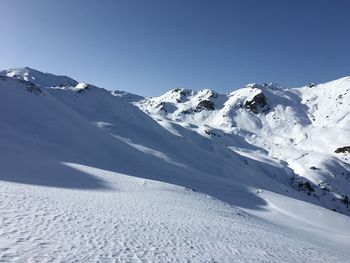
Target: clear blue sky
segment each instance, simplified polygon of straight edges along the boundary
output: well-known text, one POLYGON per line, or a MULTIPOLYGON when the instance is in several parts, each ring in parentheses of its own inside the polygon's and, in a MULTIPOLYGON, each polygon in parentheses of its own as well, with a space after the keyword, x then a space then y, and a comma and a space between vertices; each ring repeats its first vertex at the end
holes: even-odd
POLYGON ((52 73, 68 75, 81 81, 89 82, 108 89, 120 89, 144 95, 157 95, 175 87, 183 87, 195 89, 210 88, 223 93, 253 82, 277 82, 287 86, 297 86, 312 82, 323 82, 350 74, 350 1, 344 0, 289 0, 249 0, 233 1, 215 0, 210 1, 198 0, 138 0, 112 1, 64 0, 9 0, 1 1, 0 16, 1 27, 0 48, 0 68, 27 66, 52 73))

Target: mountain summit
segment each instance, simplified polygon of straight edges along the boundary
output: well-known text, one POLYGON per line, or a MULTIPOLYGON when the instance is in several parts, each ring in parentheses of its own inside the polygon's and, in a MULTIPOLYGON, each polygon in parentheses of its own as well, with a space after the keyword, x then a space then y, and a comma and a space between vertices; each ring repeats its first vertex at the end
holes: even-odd
POLYGON ((77 81, 73 79, 66 76, 62 76, 56 75, 49 73, 44 73, 34 69, 27 67, 23 67, 25 68, 17 68, 0 71, 0 75, 4 75, 33 83, 37 86, 42 87, 52 87, 75 86, 79 83, 77 81))

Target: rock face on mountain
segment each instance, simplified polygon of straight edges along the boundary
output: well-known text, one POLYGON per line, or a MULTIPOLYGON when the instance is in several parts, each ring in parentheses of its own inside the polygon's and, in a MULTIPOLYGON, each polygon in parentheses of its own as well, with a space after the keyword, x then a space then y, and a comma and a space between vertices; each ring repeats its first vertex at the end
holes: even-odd
POLYGON ((262 93, 260 93, 256 95, 251 99, 250 100, 246 100, 244 106, 248 109, 252 111, 253 113, 257 114, 262 111, 262 112, 266 113, 269 109, 267 101, 265 95, 262 93))
POLYGON ((335 150, 335 153, 350 153, 350 146, 343 146, 345 147, 340 147, 335 150))
POLYGON ((215 106, 213 102, 209 100, 203 100, 199 102, 196 108, 197 111, 206 110, 211 110, 211 111, 215 109, 215 106))

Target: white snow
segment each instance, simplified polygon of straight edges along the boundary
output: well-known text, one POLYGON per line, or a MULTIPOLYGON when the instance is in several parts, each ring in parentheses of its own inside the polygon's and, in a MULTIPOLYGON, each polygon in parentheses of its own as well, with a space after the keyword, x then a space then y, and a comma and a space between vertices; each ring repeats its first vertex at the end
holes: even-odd
POLYGON ((64 76, 60 76, 49 73, 44 73, 34 69, 28 68, 30 67, 27 67, 23 68, 17 68, 0 71, 0 75, 3 75, 15 78, 26 81, 28 81, 38 86, 43 87, 67 87, 74 86, 78 84, 78 82, 71 78, 64 76))
POLYGON ((232 149, 241 156, 247 156, 246 152, 253 152, 247 157, 265 163, 269 163, 268 159, 282 161, 285 168, 291 168, 297 179, 294 184, 297 188, 300 181, 304 182, 308 181, 312 184, 315 191, 310 193, 314 198, 313 202, 325 207, 350 215, 350 209, 339 200, 341 196, 350 196, 350 165, 348 154, 335 154, 337 148, 350 145, 350 116, 349 112, 350 100, 350 77, 346 77, 328 83, 316 85, 312 87, 290 88, 284 88, 276 84, 251 84, 227 94, 220 94, 208 90, 198 92, 186 90, 187 98, 184 102, 180 100, 173 100, 174 94, 181 94, 181 90, 174 90, 156 98, 147 98, 137 103, 142 110, 149 114, 158 122, 171 121, 205 136, 210 138, 216 149, 232 149), (198 109, 197 104, 202 100, 209 100, 215 105, 214 109, 198 109), (266 105, 259 105, 259 95, 263 95, 266 105), (256 104, 249 105, 256 97, 256 104), (326 184, 328 191, 321 190, 326 184), (167 107, 159 108, 160 103, 167 107), (216 94, 210 97, 206 94, 216 94), (172 112, 166 109, 172 107, 172 112), (233 149, 244 149, 239 151, 233 149))
POLYGON ((306 87, 289 89, 270 84, 265 86, 253 84, 229 94, 219 94, 209 90, 195 91, 176 89, 158 98, 146 98, 120 91, 110 92, 85 83, 72 82, 53 85, 52 74, 46 74, 45 84, 31 81, 41 75, 37 71, 14 69, 0 76, 0 162, 0 262, 73 262, 170 262, 349 262, 350 230, 349 209, 336 198, 349 193, 349 155, 333 153, 336 148, 349 145, 349 77, 310 88, 306 87), (259 94, 264 94, 268 106, 258 105, 255 113, 245 107, 259 94), (306 179, 315 188, 315 192, 298 191, 295 183, 306 179), (333 207, 342 213, 332 212, 333 207))

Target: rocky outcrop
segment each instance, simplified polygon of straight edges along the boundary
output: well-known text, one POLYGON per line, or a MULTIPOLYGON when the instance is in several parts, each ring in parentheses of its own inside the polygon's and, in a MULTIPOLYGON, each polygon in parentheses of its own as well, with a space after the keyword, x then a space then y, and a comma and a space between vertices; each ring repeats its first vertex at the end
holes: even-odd
POLYGON ((187 101, 187 96, 190 96, 191 95, 191 91, 186 89, 178 88, 177 88, 172 91, 172 94, 173 92, 176 96, 176 102, 178 103, 182 103, 186 101, 187 101))
POLYGON ((256 95, 251 99, 250 100, 246 100, 244 104, 245 108, 251 111, 255 114, 257 114, 261 112, 266 113, 269 111, 269 106, 267 102, 267 100, 264 94, 262 93, 260 93, 256 95))
POLYGON ((31 85, 27 87, 27 91, 28 91, 36 95, 38 95, 42 93, 42 90, 38 87, 34 85, 31 85))
POLYGON ((196 108, 196 111, 206 110, 210 110, 211 111, 215 110, 215 106, 213 102, 209 100, 203 100, 201 101, 200 101, 196 108))
POLYGON ((345 147, 340 147, 335 150, 335 153, 350 153, 350 146, 343 146, 345 147))

